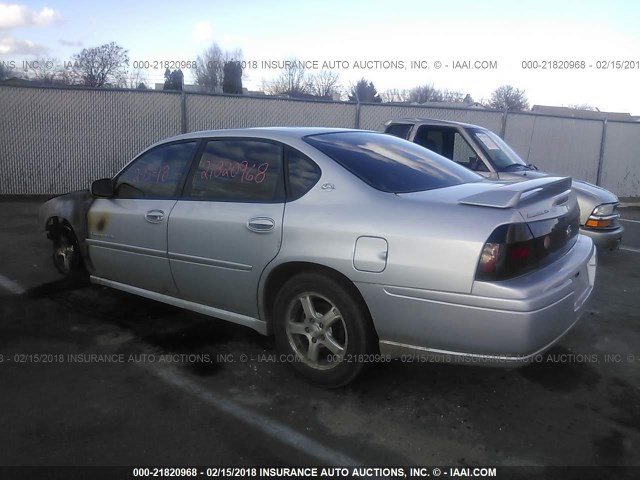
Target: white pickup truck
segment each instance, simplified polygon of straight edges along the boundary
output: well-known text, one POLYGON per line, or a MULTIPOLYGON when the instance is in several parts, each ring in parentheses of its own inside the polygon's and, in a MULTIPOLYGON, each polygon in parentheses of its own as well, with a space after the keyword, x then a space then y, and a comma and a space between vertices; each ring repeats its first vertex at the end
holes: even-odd
MULTIPOLYGON (((534 166, 523 161, 512 148, 493 132, 480 126, 451 121, 420 118, 387 121, 384 132, 411 141, 454 161, 488 178, 511 181, 529 180, 551 175, 540 171, 534 166)), ((600 249, 616 249, 621 242, 624 229, 618 221, 619 217, 617 210, 619 203, 617 196, 607 190, 583 181, 573 180, 572 186, 577 196, 580 209, 580 233, 589 236, 600 249)))

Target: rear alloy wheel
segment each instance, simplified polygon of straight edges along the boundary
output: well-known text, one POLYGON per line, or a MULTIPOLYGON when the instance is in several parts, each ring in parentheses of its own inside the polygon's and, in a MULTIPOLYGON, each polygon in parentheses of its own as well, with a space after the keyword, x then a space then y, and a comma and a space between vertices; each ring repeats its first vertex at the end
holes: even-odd
POLYGON ((336 357, 344 356, 348 343, 348 334, 344 319, 338 308, 329 300, 316 292, 305 292, 297 296, 296 300, 290 306, 287 317, 285 328, 290 345, 298 357, 310 367, 320 370, 327 370, 336 367, 339 363, 336 357))
POLYGON ((297 275, 284 284, 276 299, 274 311, 274 327, 277 345, 284 357, 298 373, 314 383, 328 387, 338 387, 349 383, 359 375, 366 365, 366 355, 375 352, 375 336, 368 313, 360 301, 354 298, 350 291, 342 284, 325 275, 308 273, 297 275))
POLYGON ((66 277, 71 278, 80 278, 86 275, 77 240, 73 232, 70 227, 65 225, 59 227, 56 232, 53 232, 53 261, 57 270, 66 277))

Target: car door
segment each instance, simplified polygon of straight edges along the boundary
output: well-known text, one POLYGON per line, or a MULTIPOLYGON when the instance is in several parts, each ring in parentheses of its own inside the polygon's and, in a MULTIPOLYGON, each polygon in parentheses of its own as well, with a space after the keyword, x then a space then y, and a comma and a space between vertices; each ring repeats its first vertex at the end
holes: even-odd
POLYGON ((100 198, 95 200, 88 213, 89 237, 87 241, 95 276, 131 286, 170 295, 176 295, 176 289, 171 273, 167 256, 167 220, 177 200, 177 194, 182 185, 196 150, 197 141, 186 141, 162 145, 145 152, 127 166, 114 180, 114 196, 110 198, 100 198))
POLYGON ((168 231, 168 248, 171 270, 181 297, 185 299, 227 311, 257 318, 257 290, 260 277, 265 267, 277 254, 281 245, 285 195, 283 167, 283 145, 274 142, 252 138, 214 138, 208 140, 187 181, 183 198, 178 201, 170 215, 168 231))

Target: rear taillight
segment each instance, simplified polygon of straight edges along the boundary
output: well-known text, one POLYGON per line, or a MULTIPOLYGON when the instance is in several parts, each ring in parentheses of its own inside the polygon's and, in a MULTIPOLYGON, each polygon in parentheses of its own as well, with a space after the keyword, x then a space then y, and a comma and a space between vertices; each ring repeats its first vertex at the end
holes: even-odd
POLYGON ((499 226, 491 235, 485 244, 481 253, 476 274, 476 280, 485 281, 496 281, 505 280, 519 276, 548 262, 564 254, 576 242, 579 225, 579 214, 575 213, 554 219, 527 223, 517 223, 499 226))
POLYGON ((486 281, 491 280, 502 280, 513 277, 529 269, 535 256, 534 251, 535 247, 533 235, 525 223, 517 223, 519 224, 502 225, 495 230, 483 247, 475 279, 486 281))
POLYGON ((483 249, 478 269, 485 274, 491 274, 498 268, 498 264, 502 262, 503 255, 501 255, 501 249, 502 245, 498 243, 486 243, 483 249))

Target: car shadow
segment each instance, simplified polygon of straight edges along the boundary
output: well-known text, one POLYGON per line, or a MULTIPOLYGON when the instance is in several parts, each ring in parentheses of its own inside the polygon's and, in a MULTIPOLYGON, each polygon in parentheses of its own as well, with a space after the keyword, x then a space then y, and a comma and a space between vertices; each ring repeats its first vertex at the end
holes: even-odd
POLYGON ((90 286, 89 277, 85 277, 63 278, 27 289, 22 296, 33 299, 46 297, 57 294, 86 288, 90 286))

